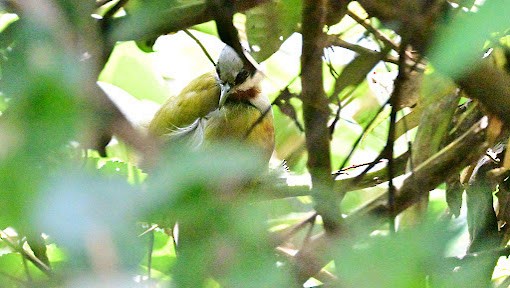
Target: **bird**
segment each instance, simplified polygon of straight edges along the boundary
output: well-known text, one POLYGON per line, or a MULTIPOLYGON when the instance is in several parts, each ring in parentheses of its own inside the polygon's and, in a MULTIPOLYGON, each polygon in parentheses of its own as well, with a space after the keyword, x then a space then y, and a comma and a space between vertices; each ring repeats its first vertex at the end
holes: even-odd
POLYGON ((244 64, 241 58, 234 49, 226 45, 220 53, 216 66, 216 71, 212 71, 199 76, 190 82, 178 95, 169 97, 157 112, 147 128, 152 135, 169 139, 179 138, 185 135, 197 148, 214 142, 231 141, 243 142, 258 151, 260 157, 268 163, 273 152, 275 144, 273 117, 270 100, 262 91, 260 84, 263 76, 258 69, 244 64))

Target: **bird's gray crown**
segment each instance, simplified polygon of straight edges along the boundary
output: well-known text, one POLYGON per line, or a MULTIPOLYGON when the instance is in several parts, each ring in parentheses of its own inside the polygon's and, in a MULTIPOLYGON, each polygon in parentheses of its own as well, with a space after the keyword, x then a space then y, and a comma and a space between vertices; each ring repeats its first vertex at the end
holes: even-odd
POLYGON ((244 69, 243 63, 240 57, 234 49, 227 45, 226 45, 221 52, 218 61, 216 68, 218 76, 222 83, 227 83, 231 86, 238 85, 242 83, 247 78, 249 73, 244 69))

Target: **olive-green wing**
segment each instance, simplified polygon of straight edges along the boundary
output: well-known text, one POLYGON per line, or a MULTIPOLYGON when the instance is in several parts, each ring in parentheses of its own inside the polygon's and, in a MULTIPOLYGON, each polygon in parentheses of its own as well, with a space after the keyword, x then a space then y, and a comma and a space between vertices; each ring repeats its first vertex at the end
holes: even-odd
POLYGON ((191 124, 199 118, 204 117, 210 112, 218 107, 220 93, 220 89, 215 72, 209 72, 198 77, 191 82, 177 95, 169 98, 156 113, 148 128, 153 135, 162 135, 170 133, 178 128, 183 128, 191 124))

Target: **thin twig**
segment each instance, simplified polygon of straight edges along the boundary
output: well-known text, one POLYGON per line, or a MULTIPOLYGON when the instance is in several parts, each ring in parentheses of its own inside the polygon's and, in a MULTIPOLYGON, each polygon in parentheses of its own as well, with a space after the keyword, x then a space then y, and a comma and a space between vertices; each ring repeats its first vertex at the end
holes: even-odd
POLYGON ((178 245, 176 237, 176 235, 178 236, 178 230, 177 232, 175 231, 177 227, 177 231, 178 229, 178 225, 177 222, 174 226, 174 229, 171 229, 171 232, 169 236, 171 237, 174 250, 175 254, 177 257, 179 256, 178 245))
POLYGON ((373 163, 377 164, 381 163, 382 159, 377 158, 376 160, 370 162, 359 164, 355 164, 348 167, 343 168, 340 170, 334 173, 333 174, 333 175, 338 176, 345 173, 342 172, 349 170, 357 168, 367 166, 375 164, 373 163))
POLYGON ((104 14, 102 20, 105 22, 102 22, 102 28, 105 29, 108 27, 104 25, 109 25, 109 23, 108 23, 115 14, 130 0, 119 0, 117 3, 104 14))
POLYGON ((310 241, 315 224, 316 217, 317 215, 311 219, 309 223, 310 223, 310 225, 306 235, 303 241, 301 249, 303 249, 307 246, 310 241))
POLYGON ((356 176, 355 181, 357 181, 372 169, 377 164, 384 159, 388 159, 388 151, 387 146, 385 146, 382 151, 376 158, 376 159, 369 163, 366 167, 360 174, 356 176))
POLYGON ((357 139, 352 146, 351 150, 347 156, 341 164, 338 170, 342 170, 350 159, 359 144, 367 132, 369 128, 370 128, 377 118, 378 116, 389 103, 390 100, 387 100, 380 108, 376 114, 371 120, 365 128, 364 128, 362 133, 357 139))
POLYGON ((33 279, 28 267, 26 258, 21 255, 19 256, 22 258, 22 262, 27 279, 27 281, 29 284, 33 284, 33 279))
POLYGON ((209 60, 213 65, 214 66, 216 66, 216 64, 212 57, 210 55, 207 50, 198 38, 197 38, 187 29, 183 29, 184 34, 185 33, 197 43, 203 52, 209 60))
MULTIPOLYGON (((304 132, 304 129, 301 124, 298 120, 296 115, 295 114, 295 109, 293 110, 294 114, 295 115, 290 115, 286 113, 283 109, 285 109, 286 108, 279 105, 287 105, 293 107, 288 101, 295 95, 291 94, 288 88, 302 75, 300 74, 298 75, 297 75, 287 84, 285 88, 280 91, 279 95, 275 98, 271 104, 271 106, 275 105, 282 109, 282 112, 292 119, 294 123, 300 132, 304 132), (280 102, 285 100, 285 103, 280 102)), ((263 117, 262 115, 259 117, 263 117)))
POLYGON ((400 47, 396 44, 386 36, 379 31, 379 30, 375 28, 370 24, 368 19, 363 19, 350 10, 348 10, 346 14, 361 25, 362 26, 368 31, 374 35, 374 36, 382 41, 394 50, 398 52, 400 47))
MULTIPOLYGON (((279 101, 282 95, 286 92, 288 92, 288 87, 300 77, 300 75, 297 75, 289 82, 285 88, 281 90, 279 95, 275 98, 271 105, 266 108, 257 119, 250 127, 247 131, 244 136, 244 140, 245 139, 249 136, 256 126, 260 124, 263 120, 266 115, 271 111, 273 105, 277 105, 277 101, 279 101)), ((301 125, 298 121, 297 119, 293 119, 294 123, 301 132, 305 131, 301 125)))
MULTIPOLYGON (((360 45, 351 43, 346 41, 342 39, 337 35, 329 35, 328 38, 329 45, 344 48, 352 51, 357 53, 358 54, 362 55, 371 54, 377 54, 381 52, 374 50, 364 47, 360 45)), ((396 64, 398 64, 398 58, 388 54, 382 59, 382 61, 391 63, 396 64)))
POLYGON ((313 212, 310 216, 305 218, 305 219, 298 223, 293 226, 287 228, 283 231, 279 231, 274 233, 278 235, 275 238, 277 239, 275 245, 276 246, 277 246, 285 242, 291 238, 308 224, 310 223, 314 223, 316 218, 319 215, 315 212, 313 212))
POLYGON ((146 230, 137 236, 140 237, 141 237, 148 233, 149 233, 153 231, 160 226, 158 224, 154 224, 146 230))
MULTIPOLYGON (((360 45, 351 43, 344 40, 339 37, 339 35, 329 35, 328 39, 329 45, 344 48, 352 51, 358 53, 356 54, 365 55, 369 54, 374 55, 381 52, 374 50, 364 47, 360 45)), ((421 56, 415 61, 410 60, 412 59, 407 59, 406 64, 410 67, 412 71, 423 72, 426 66, 422 63, 423 57, 421 56)), ((398 65, 399 61, 399 58, 394 56, 390 54, 387 54, 381 59, 385 64, 390 63, 398 65)), ((376 39, 380 41, 380 39, 376 39)))
POLYGON ((331 61, 331 59, 329 56, 329 51, 333 48, 329 47, 328 49, 325 49, 324 55, 325 61, 328 67, 330 74, 335 80, 340 76, 336 70, 335 70, 331 61))
MULTIPOLYGON (((414 163, 412 155, 412 143, 410 139, 409 138, 408 133, 404 133, 404 136, 407 143, 409 154, 410 152, 409 163, 409 167, 412 172, 414 172, 414 163)), ((402 115, 401 119, 403 122, 404 130, 407 131, 411 128, 408 127, 407 119, 404 115, 403 110, 401 115, 402 115)))
POLYGON ((407 44, 401 43, 399 62, 399 73, 395 81, 395 86, 392 94, 390 97, 391 110, 390 115, 390 124, 386 147, 386 151, 388 162, 388 175, 389 179, 388 184, 388 204, 390 211, 389 215, 390 231, 392 232, 396 232, 395 227, 395 199, 396 189, 393 182, 395 174, 393 153, 394 151, 395 131, 396 117, 397 116, 399 99, 402 92, 402 84, 405 80, 406 74, 405 58, 406 59, 405 53, 407 44))
POLYGON ((336 113, 335 112, 335 117, 329 127, 330 136, 330 140, 331 138, 332 140, 336 125, 338 122, 340 118, 340 114, 342 109, 342 105, 340 99, 338 99, 337 103, 338 107, 336 113))
POLYGON ((40 270, 49 277, 53 276, 53 273, 50 268, 39 259, 30 253, 27 252, 24 248, 20 247, 15 243, 10 238, 4 231, 0 229, 0 240, 4 241, 6 244, 8 246, 15 251, 19 253, 25 258, 31 262, 40 270))
POLYGON ((456 266, 458 266, 462 265, 462 262, 467 260, 484 258, 484 257, 503 256, 510 256, 510 246, 506 246, 506 247, 495 249, 486 250, 479 252, 473 253, 469 253, 465 255, 461 258, 455 257, 447 257, 446 260, 452 264, 456 266))
POLYGON ((148 253, 147 270, 147 276, 149 281, 151 280, 152 264, 152 257, 154 246, 155 235, 154 234, 154 230, 152 230, 149 234, 149 239, 148 243, 149 247, 148 248, 148 253))
POLYGON ((371 33, 378 39, 379 39, 389 46, 394 50, 398 52, 399 50, 398 45, 396 44, 378 30, 375 28, 370 24, 370 20, 366 19, 363 19, 350 10, 347 10, 347 15, 357 22, 371 33))

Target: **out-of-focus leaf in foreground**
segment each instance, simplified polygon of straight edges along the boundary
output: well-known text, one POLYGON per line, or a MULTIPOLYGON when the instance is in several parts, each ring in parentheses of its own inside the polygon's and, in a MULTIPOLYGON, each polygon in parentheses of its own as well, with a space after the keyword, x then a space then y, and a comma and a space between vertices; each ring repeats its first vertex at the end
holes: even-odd
MULTIPOLYGON (((76 139, 80 128, 86 122, 87 108, 83 105, 81 94, 85 91, 80 83, 90 75, 86 65, 79 62, 80 57, 69 47, 62 47, 63 43, 49 29, 44 23, 23 19, 16 22, 17 27, 15 31, 16 47, 9 55, 2 68, 3 74, 0 89, 9 100, 9 107, 4 113, 0 122, 2 133, 0 137, 0 227, 12 225, 17 227, 28 226, 27 217, 22 217, 26 210, 26 204, 38 192, 41 184, 48 174, 53 171, 58 160, 57 152, 70 141, 76 139)), ((62 31, 62 38, 69 37, 62 31)))
POLYGON ((479 11, 474 13, 459 13, 452 22, 446 25, 438 31, 435 43, 430 52, 430 61, 442 72, 455 77, 461 75, 467 70, 473 68, 473 63, 482 58, 484 51, 483 50, 486 39, 490 37, 492 33, 502 32, 508 28, 508 16, 510 13, 510 6, 507 1, 501 0, 495 0, 491 1, 484 1, 487 3, 480 7, 479 11))
POLYGON ((153 222, 170 226, 177 221, 179 226, 179 234, 177 250, 178 256, 173 275, 176 284, 194 287, 201 287, 207 277, 213 277, 221 283, 236 286, 241 284, 245 287, 257 287, 261 282, 274 287, 289 284, 282 270, 276 268, 276 260, 268 237, 265 216, 266 212, 262 205, 253 205, 252 201, 259 196, 250 188, 264 172, 264 166, 252 151, 243 145, 231 143, 224 143, 220 145, 213 145, 202 151, 189 151, 173 148, 168 151, 160 166, 151 173, 147 183, 158 196, 149 212, 153 222))
POLYGON ((119 268, 132 269, 136 267, 142 255, 143 247, 141 239, 137 237, 138 230, 134 224, 149 203, 142 198, 144 195, 120 177, 103 177, 97 173, 92 174, 82 170, 76 170, 70 169, 70 172, 65 172, 48 182, 40 197, 34 202, 32 216, 38 227, 47 233, 69 253, 69 263, 71 267, 82 269, 89 267, 99 270, 106 262, 111 261, 113 265, 119 268))
POLYGON ((338 250, 344 262, 350 264, 337 266, 342 282, 348 287, 422 287, 433 284, 440 284, 436 287, 449 287, 444 285, 454 276, 453 267, 449 266, 444 257, 448 250, 449 245, 460 231, 456 228, 447 223, 428 223, 405 231, 401 231, 397 234, 384 236, 374 236, 366 241, 356 242, 354 249, 350 248, 338 250))

